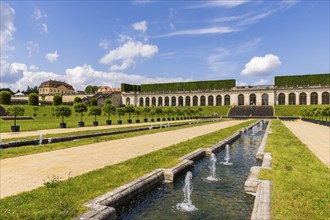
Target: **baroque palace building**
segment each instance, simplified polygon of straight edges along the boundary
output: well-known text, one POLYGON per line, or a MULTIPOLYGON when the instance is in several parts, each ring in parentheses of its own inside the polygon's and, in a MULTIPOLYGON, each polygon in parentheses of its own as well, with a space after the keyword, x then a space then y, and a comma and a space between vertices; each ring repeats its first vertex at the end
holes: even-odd
POLYGON ((47 81, 41 83, 39 87, 39 95, 53 95, 57 94, 66 95, 74 94, 75 91, 73 87, 69 84, 65 82, 55 80, 51 80, 51 79, 47 81))
POLYGON ((275 85, 265 86, 235 86, 236 80, 220 80, 210 81, 188 82, 171 83, 149 84, 135 85, 123 84, 121 85, 123 105, 132 104, 135 106, 221 106, 225 105, 229 106, 246 105, 266 106, 283 105, 307 105, 330 104, 330 73, 325 74, 298 75, 294 76, 281 76, 275 77, 275 85))

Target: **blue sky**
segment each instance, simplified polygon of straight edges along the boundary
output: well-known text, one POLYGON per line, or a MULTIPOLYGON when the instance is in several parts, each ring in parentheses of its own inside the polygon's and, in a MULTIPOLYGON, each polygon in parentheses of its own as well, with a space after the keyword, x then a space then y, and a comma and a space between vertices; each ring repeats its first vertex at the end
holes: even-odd
POLYGON ((41 82, 51 78, 68 82, 78 90, 82 90, 89 84, 119 87, 121 83, 132 83, 137 84, 150 83, 204 80, 237 79, 237 85, 272 85, 275 75, 292 75, 330 72, 329 55, 329 1, 266 1, 246 0, 224 1, 181 1, 134 0, 130 1, 1 1, 1 88, 26 90, 27 86, 38 86, 41 82))

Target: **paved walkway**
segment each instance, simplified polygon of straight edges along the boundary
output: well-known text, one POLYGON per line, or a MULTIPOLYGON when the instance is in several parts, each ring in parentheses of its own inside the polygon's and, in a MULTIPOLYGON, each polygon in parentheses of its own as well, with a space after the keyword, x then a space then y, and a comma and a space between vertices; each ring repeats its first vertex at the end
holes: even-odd
MULTIPOLYGON (((159 122, 137 123, 128 124, 105 126, 82 127, 69 128, 61 129, 62 128, 54 129, 49 129, 41 130, 29 131, 15 132, 11 132, 1 133, 1 139, 5 139, 22 137, 35 136, 39 136, 41 132, 43 135, 48 134, 67 133, 81 131, 92 130, 96 130, 109 129, 122 127, 132 127, 149 125, 154 124, 152 125, 166 124, 170 123, 168 121, 164 122, 159 122)), ((196 120, 187 120, 181 121, 183 120, 179 121, 170 121, 171 124, 172 123, 185 122, 194 121, 196 120)))
POLYGON ((24 191, 28 191, 43 186, 43 179, 51 178, 55 175, 60 177, 61 180, 68 178, 69 172, 71 177, 79 175, 93 170, 102 168, 105 166, 116 164, 138 156, 146 154, 199 136, 225 128, 239 124, 246 121, 223 121, 217 123, 188 128, 145 135, 99 143, 42 153, 23 156, 19 157, 0 160, 1 176, 0 186, 1 198, 17 194, 24 191))
POLYGON ((297 121, 283 121, 283 124, 291 130, 303 143, 307 145, 310 150, 325 164, 330 168, 330 128, 325 126, 319 125, 309 122, 299 120, 297 121))

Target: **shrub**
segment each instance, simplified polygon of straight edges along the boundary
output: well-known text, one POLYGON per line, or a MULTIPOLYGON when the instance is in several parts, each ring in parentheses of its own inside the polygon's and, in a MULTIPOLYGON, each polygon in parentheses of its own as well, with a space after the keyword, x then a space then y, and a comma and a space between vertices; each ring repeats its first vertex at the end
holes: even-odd
POLYGON ((79 97, 75 97, 74 99, 74 103, 81 103, 82 101, 83 100, 79 97))
POLYGON ((97 115, 100 116, 102 112, 101 108, 97 106, 93 106, 91 107, 90 108, 90 112, 89 110, 90 115, 94 115, 95 119, 94 117, 94 120, 96 123, 97 115))
POLYGON ((137 117, 138 120, 139 118, 139 114, 140 116, 143 110, 141 107, 135 107, 134 111, 137 117))
POLYGON ((33 105, 37 106, 39 103, 39 98, 38 94, 34 93, 30 93, 28 99, 28 105, 33 105))
POLYGON ((124 116, 125 112, 126 111, 122 108, 119 108, 117 111, 117 112, 119 119, 120 120, 121 120, 121 116, 124 116))
POLYGON ((9 105, 11 104, 11 93, 7 91, 1 91, 0 94, 0 104, 4 104, 9 105))
POLYGON ((158 119, 160 115, 160 114, 164 113, 163 112, 162 108, 160 107, 156 107, 155 110, 156 115, 157 113, 158 119))
POLYGON ((62 104, 62 96, 58 95, 54 95, 53 100, 53 104, 54 106, 58 106, 62 104))
POLYGON ((58 105, 55 109, 55 116, 57 117, 61 117, 62 119, 62 123, 64 123, 64 117, 70 117, 72 113, 70 107, 62 105, 58 105))
POLYGON ((23 108, 19 106, 11 106, 6 109, 6 114, 10 116, 14 116, 14 126, 16 126, 16 117, 19 116, 23 116, 24 114, 24 108, 23 108))
POLYGON ((134 114, 134 110, 135 110, 133 105, 126 105, 124 110, 126 114, 127 112, 129 115, 129 120, 131 115, 133 112, 134 114))
POLYGON ((106 99, 105 101, 105 105, 112 104, 112 101, 110 99, 106 99))
POLYGON ((97 99, 96 98, 92 98, 90 104, 92 106, 97 106, 97 99))

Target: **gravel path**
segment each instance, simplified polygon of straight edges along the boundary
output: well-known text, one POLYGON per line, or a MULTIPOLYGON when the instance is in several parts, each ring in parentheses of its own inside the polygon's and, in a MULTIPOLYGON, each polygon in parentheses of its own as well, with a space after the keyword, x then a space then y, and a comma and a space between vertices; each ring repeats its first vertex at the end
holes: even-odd
MULTIPOLYGON (((70 128, 61 129, 61 128, 56 129, 52 129, 38 130, 32 131, 12 132, 0 133, 2 139, 16 138, 21 137, 35 136, 39 136, 41 132, 43 135, 48 134, 68 133, 73 132, 91 130, 96 130, 109 129, 123 127, 121 128, 132 127, 150 125, 168 124, 168 122, 150 122, 146 123, 139 123, 117 125, 105 126, 82 127, 70 128)), ((186 120, 182 121, 178 120, 180 121, 172 121, 169 123, 187 122, 192 121, 196 121, 194 120, 186 120)))
POLYGON ((325 164, 330 168, 330 128, 326 126, 316 124, 299 120, 297 121, 283 121, 283 124, 291 130, 295 135, 298 138, 305 144, 306 144, 311 151, 325 164))
POLYGON ((70 173, 71 177, 79 175, 93 170, 102 168, 105 166, 116 164, 138 156, 188 140, 208 133, 239 124, 246 121, 224 121, 222 122, 194 127, 145 135, 99 143, 42 153, 29 155, 13 158, 4 159, 0 161, 1 169, 1 179, 0 183, 1 187, 1 198, 17 194, 24 191, 28 191, 43 186, 43 179, 52 178, 54 174, 62 180, 67 179, 70 173))

